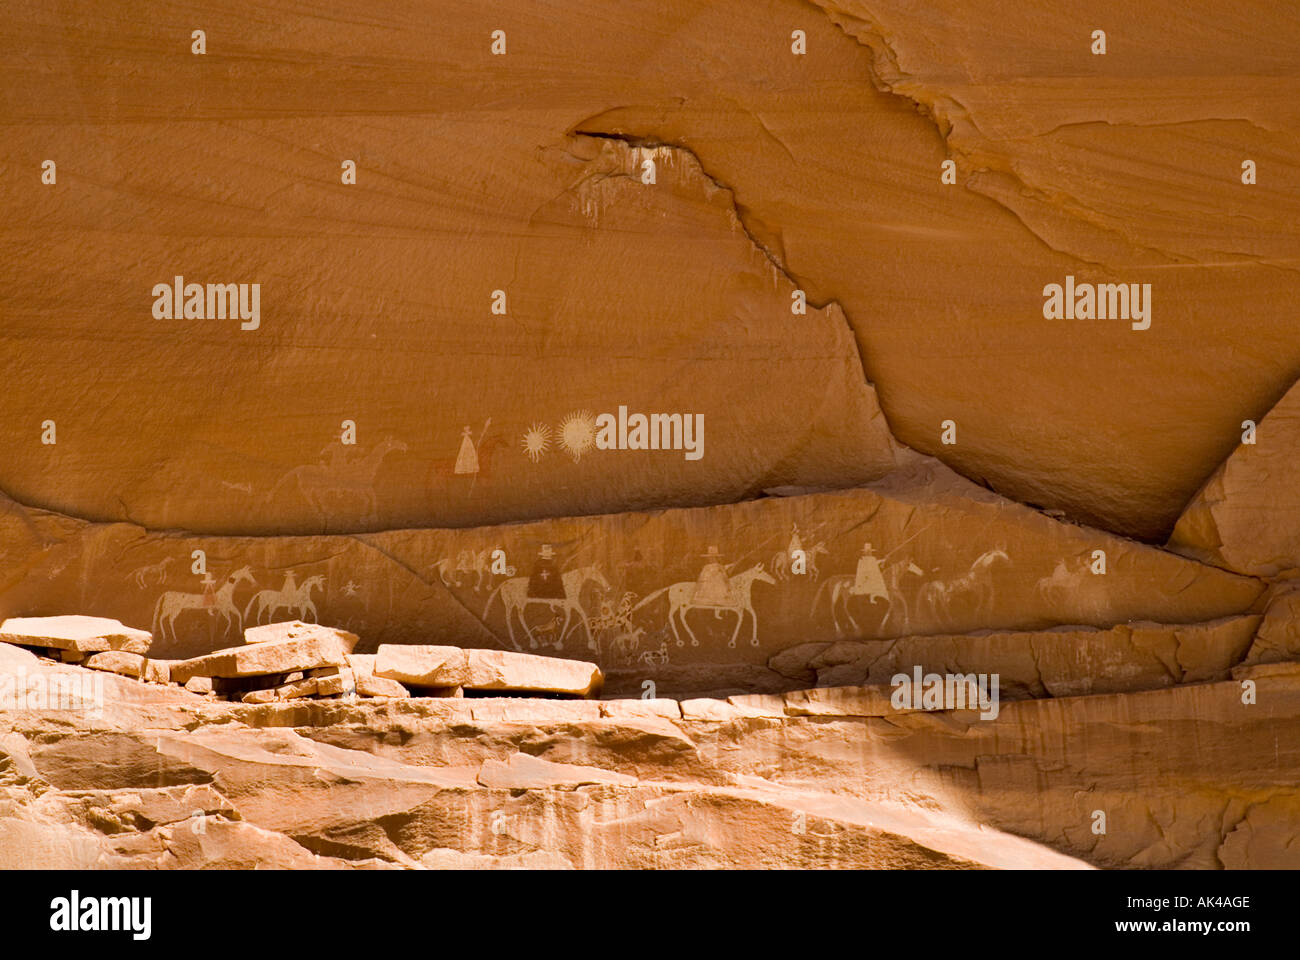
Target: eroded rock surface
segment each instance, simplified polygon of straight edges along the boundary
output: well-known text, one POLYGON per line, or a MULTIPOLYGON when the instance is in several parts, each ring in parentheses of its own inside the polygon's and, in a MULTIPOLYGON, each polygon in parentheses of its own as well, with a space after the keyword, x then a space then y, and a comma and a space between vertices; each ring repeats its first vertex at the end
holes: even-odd
MULTIPOLYGON (((96 712, 25 708, 0 712, 0 860, 4 867, 548 867, 1191 867, 1295 866, 1300 740, 1290 719, 1300 706, 1300 671, 1258 676, 1258 703, 1244 705, 1237 682, 1181 683, 1145 691, 1005 702, 996 718, 982 721, 975 711, 899 711, 876 686, 810 689, 777 696, 688 701, 487 699, 323 700, 240 706, 101 672, 102 700, 96 712), (1098 809, 1109 815, 1104 837, 1090 830, 1098 809)), ((30 688, 54 675, 91 675, 94 671, 30 659, 22 676, 30 688)))
POLYGON ((1263 577, 1300 576, 1300 383, 1296 384, 1251 432, 1252 443, 1242 443, 1214 473, 1181 515, 1169 543, 1173 549, 1235 571, 1263 577))
POLYGON ((435 4, 420 16, 383 1, 360 23, 346 0, 255 18, 231 3, 212 9, 207 54, 189 54, 192 14, 133 1, 106 17, 94 4, 17 3, 0 29, 0 45, 23 52, 7 75, 5 169, 0 201, 11 238, 2 264, 11 346, 1 358, 10 381, 54 386, 10 397, 13 422, 60 424, 57 448, 26 441, 9 449, 0 485, 20 501, 77 516, 215 533, 291 533, 436 526, 722 502, 788 482, 850 487, 887 469, 890 443, 863 366, 899 439, 1015 496, 1125 534, 1163 540, 1186 499, 1229 450, 1241 419, 1260 416, 1300 371, 1285 264, 1297 253, 1296 23, 1283 5, 1245 11, 1218 1, 1192 23, 1167 4, 1121 22, 1094 3, 1044 18, 1030 8, 977 13, 951 2, 927 12, 892 0, 674 2, 641 6, 611 20, 597 0, 570 0, 499 17, 458 3, 435 4), (706 414, 708 454, 697 464, 667 452, 647 460, 557 449, 564 423, 619 406, 706 414), (1044 322, 1040 290, 1068 274, 1154 285, 1154 328, 1044 322), (151 289, 180 275, 195 282, 262 282, 261 327, 151 317, 151 289), (103 367, 134 385, 105 403, 79 403, 103 367), (534 464, 522 445, 535 424, 548 428, 552 447, 534 464), (455 472, 466 427, 479 455, 477 474, 455 472), (490 32, 509 25, 509 55, 491 55, 490 32), (357 447, 334 444, 344 418, 359 425, 357 447), (1109 52, 1091 55, 1089 34, 1105 20, 1109 52), (44 158, 61 161, 53 189, 37 178, 44 158), (318 372, 336 361, 354 372, 343 384, 318 372), (959 423, 961 443, 942 445, 940 423, 959 423), (805 316, 790 314, 796 287, 814 304, 805 316), (1255 185, 1240 182, 1243 158, 1260 164, 1255 185), (342 160, 357 162, 357 184, 340 182, 342 160), (792 30, 805 32, 807 55, 791 54, 792 30), (956 184, 939 179, 945 159, 957 162, 956 184), (645 160, 655 160, 655 184, 641 182, 645 160))
MULTIPOLYGON (((1090 528, 1060 522, 968 482, 934 460, 907 452, 902 466, 871 485, 848 491, 791 494, 718 507, 565 519, 460 530, 404 530, 350 537, 235 537, 161 536, 127 524, 93 524, 9 503, 0 520, 0 549, 29 560, 0 595, 0 612, 30 612, 63 597, 80 597, 88 607, 128 622, 153 625, 155 658, 181 659, 242 643, 244 615, 253 617, 261 594, 292 595, 299 611, 308 598, 318 619, 360 636, 355 653, 372 653, 381 644, 429 644, 514 650, 594 661, 607 674, 610 691, 638 693, 647 678, 671 692, 755 691, 788 685, 765 667, 768 658, 797 642, 1081 624, 1104 628, 1134 620, 1189 624, 1249 612, 1265 588, 1261 582, 1090 528), (217 559, 208 585, 169 558, 187 557, 198 549, 217 559), (133 570, 165 568, 164 580, 141 589, 133 570), (533 577, 554 576, 558 586, 539 597, 533 577), (808 561, 796 573, 795 550, 808 561)), ((238 657, 266 657, 268 644, 253 643, 238 657)))
POLYGON ((1300 343, 1294 335, 1300 23, 1284 5, 1186 12, 1165 0, 1125 18, 1092 2, 1052 12, 1005 4, 977 16, 955 0, 677 0, 610 11, 594 0, 484 10, 450 1, 419 10, 338 0, 250 15, 237 1, 189 8, 19 1, 0 20, 5 63, 0 170, 6 445, 0 475, 0 820, 0 865, 23 867, 1300 867, 1300 638, 1300 343), (1046 316, 1049 283, 1149 284, 1149 324, 1046 316), (1001 698, 976 708, 898 698, 896 677, 998 677, 1001 698), (257 284, 257 317, 159 304, 157 289, 186 284, 257 284), (654 424, 653 443, 630 440, 634 416, 654 424), (202 57, 186 48, 196 25, 208 31, 202 57), (1246 419, 1259 421, 1256 443, 1236 446, 1246 419), (509 54, 488 49, 496 28, 509 34, 509 54))

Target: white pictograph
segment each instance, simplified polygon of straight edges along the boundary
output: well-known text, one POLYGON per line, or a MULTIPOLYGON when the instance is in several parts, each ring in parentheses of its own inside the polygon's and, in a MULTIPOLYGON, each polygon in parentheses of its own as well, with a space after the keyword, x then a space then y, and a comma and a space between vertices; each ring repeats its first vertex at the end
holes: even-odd
POLYGON ((171 640, 177 640, 175 625, 177 619, 183 614, 194 611, 207 612, 210 617, 221 616, 224 628, 227 632, 233 627, 237 633, 243 630, 243 617, 240 607, 234 602, 234 594, 240 583, 245 582, 257 586, 250 567, 244 566, 232 573, 220 586, 214 590, 215 582, 210 576, 204 581, 205 589, 201 592, 168 591, 160 595, 156 604, 153 622, 153 631, 156 636, 165 638, 170 630, 171 640))
POLYGON ((532 424, 525 433, 521 441, 524 451, 534 465, 550 450, 552 433, 550 426, 544 423, 537 422, 532 424))
POLYGON ((374 486, 379 467, 385 458, 395 452, 404 452, 407 448, 403 442, 388 437, 376 443, 365 456, 354 456, 342 442, 334 442, 321 453, 330 456, 328 461, 294 467, 281 477, 267 495, 267 502, 281 502, 284 486, 295 484, 300 494, 320 517, 327 520, 342 515, 355 515, 359 511, 362 522, 377 521, 377 500, 374 486))
POLYGON ((755 582, 775 585, 776 581, 760 562, 740 573, 728 577, 720 561, 716 547, 711 547, 698 580, 677 582, 648 595, 632 609, 639 610, 666 594, 668 601, 667 620, 678 646, 684 646, 683 631, 693 646, 699 646, 699 639, 687 620, 687 614, 694 611, 708 610, 719 617, 725 612, 736 613, 737 620, 728 643, 733 648, 747 615, 751 623, 751 645, 758 646, 758 618, 753 606, 751 594, 755 582))
POLYGON ((918 609, 924 608, 934 623, 944 627, 950 627, 965 621, 983 623, 991 618, 994 593, 992 570, 997 564, 1010 564, 1010 559, 1004 550, 996 548, 984 552, 972 563, 968 572, 951 580, 928 582, 921 587, 918 596, 918 609), (953 613, 959 603, 962 609, 960 618, 953 613))
MULTIPOLYGON (((505 609, 506 624, 510 639, 516 650, 523 649, 516 636, 515 620, 521 625, 532 649, 539 646, 537 635, 524 618, 524 613, 530 606, 545 606, 563 616, 563 622, 552 644, 555 649, 561 649, 564 641, 573 630, 581 626, 590 645, 592 638, 588 614, 582 603, 582 592, 590 583, 605 593, 613 592, 610 584, 598 568, 593 565, 567 571, 558 577, 559 585, 552 595, 539 596, 536 589, 529 590, 538 575, 513 577, 504 581, 495 588, 488 598, 483 614, 485 621, 498 594, 505 609)), ((549 571, 541 571, 549 578, 549 571)))
POLYGON ((297 619, 309 622, 318 622, 318 614, 311 595, 315 589, 324 589, 325 579, 324 575, 312 575, 301 585, 297 585, 294 570, 286 570, 284 585, 279 590, 265 589, 255 594, 245 609, 244 618, 245 623, 260 624, 265 616, 268 622, 274 622, 278 611, 283 610, 297 619))
POLYGON ((575 463, 579 462, 584 454, 595 448, 596 430, 595 416, 589 411, 581 410, 569 414, 561 421, 558 431, 558 443, 573 459, 575 463))
POLYGON ((137 568, 129 576, 139 589, 143 590, 151 586, 160 586, 165 582, 167 568, 176 559, 171 556, 167 556, 155 563, 137 568))
MULTIPOLYGON (((480 592, 490 583, 492 576, 492 551, 488 549, 476 551, 466 549, 460 551, 455 559, 449 558, 439 559, 432 567, 445 587, 461 587, 466 577, 472 577, 475 581, 473 588, 475 592, 480 592)), ((515 566, 506 566, 504 576, 515 576, 516 570, 515 566)))

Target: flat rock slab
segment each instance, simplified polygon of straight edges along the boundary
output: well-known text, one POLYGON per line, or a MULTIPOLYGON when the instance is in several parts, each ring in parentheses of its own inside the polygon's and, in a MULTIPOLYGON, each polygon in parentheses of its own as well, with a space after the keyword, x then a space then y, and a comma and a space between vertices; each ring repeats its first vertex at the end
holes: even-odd
POLYGON ((342 640, 332 634, 314 632, 301 638, 255 643, 223 650, 204 656, 174 663, 170 671, 173 682, 183 683, 196 676, 229 679, 284 674, 327 666, 342 666, 346 664, 347 651, 342 640))
POLYGON ((364 697, 406 698, 410 697, 409 691, 398 681, 371 675, 367 676, 356 675, 355 682, 355 689, 357 694, 364 697))
POLYGON ((107 671, 130 677, 140 677, 144 670, 146 658, 141 655, 124 651, 106 651, 88 655, 82 665, 91 669, 107 671))
POLYGON ((586 696, 598 689, 603 681, 603 674, 594 663, 510 652, 423 645, 380 645, 373 675, 420 687, 462 687, 469 690, 544 692, 586 696))
POLYGON ((514 753, 505 761, 490 759, 484 762, 478 774, 478 783, 490 789, 529 790, 548 789, 574 789, 581 785, 602 784, 634 785, 638 782, 636 778, 625 774, 596 767, 553 762, 521 753, 514 753))
POLYGON ((287 700, 316 695, 318 691, 318 680, 314 678, 307 678, 279 686, 273 689, 276 699, 287 700))
POLYGON ((784 695, 785 711, 788 716, 836 716, 885 717, 911 710, 900 710, 892 704, 893 687, 881 686, 834 687, 795 691, 784 695))
POLYGON ((1125 692, 1184 683, 1224 680, 1250 647, 1262 618, 1246 614, 1202 623, 1163 624, 1135 621, 1104 629, 1083 626, 1055 627, 1040 631, 988 631, 959 635, 939 634, 900 638, 892 642, 845 640, 832 643, 800 644, 769 660, 772 669, 821 688, 889 686, 895 674, 909 674, 918 664, 926 672, 999 675, 1002 698, 1025 699, 1125 692))
POLYGON ((333 675, 318 678, 314 681, 317 685, 317 693, 321 696, 348 695, 356 693, 356 685, 354 676, 351 670, 346 668, 333 675))
POLYGON ((347 658, 347 666, 353 671, 355 678, 370 677, 374 675, 377 656, 373 654, 349 654, 347 658))
POLYGON ((357 635, 342 629, 297 621, 285 621, 244 629, 244 640, 247 644, 306 639, 320 639, 337 642, 348 654, 354 649, 359 639, 357 635))
POLYGON ((162 684, 169 684, 171 680, 170 670, 171 664, 168 660, 145 659, 140 677, 147 682, 162 684))
POLYGON ((466 650, 468 665, 468 679, 461 685, 470 690, 519 691, 564 693, 586 696, 598 689, 603 681, 603 674, 595 663, 502 651, 466 650))
POLYGON ((1237 666, 1232 671, 1232 675, 1235 680, 1256 679, 1268 677, 1300 677, 1300 662, 1275 662, 1237 666))
POLYGON ((619 699, 600 702, 601 717, 609 719, 632 720, 665 718, 670 719, 681 719, 682 714, 678 701, 671 699, 654 698, 650 699, 619 699))
POLYGON ((373 675, 398 681, 411 686, 426 687, 446 687, 463 685, 468 678, 468 661, 465 650, 458 647, 426 645, 380 645, 372 670, 373 675))
POLYGON ((0 626, 0 641, 23 645, 60 649, 84 653, 110 651, 124 651, 139 654, 147 653, 152 642, 152 634, 148 631, 131 628, 114 619, 79 615, 65 615, 46 617, 15 617, 6 619, 0 626))

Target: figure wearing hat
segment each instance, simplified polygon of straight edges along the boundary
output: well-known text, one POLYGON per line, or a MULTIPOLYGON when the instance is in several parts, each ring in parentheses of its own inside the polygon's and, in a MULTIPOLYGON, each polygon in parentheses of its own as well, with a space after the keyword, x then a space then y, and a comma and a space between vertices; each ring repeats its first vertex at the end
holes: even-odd
POLYGON ((205 572, 204 576, 201 582, 203 586, 203 593, 202 606, 206 608, 215 606, 216 602, 216 597, 214 591, 216 583, 215 579, 210 572, 205 572))
POLYGON ((479 473, 479 463, 476 445, 472 435, 472 428, 467 424, 463 429, 460 447, 453 471, 455 475, 470 475, 479 473))
POLYGON ((871 542, 864 543, 862 554, 857 565, 855 579, 849 593, 856 596, 871 596, 873 604, 876 597, 888 599, 889 593, 884 581, 880 560, 873 555, 871 542))
POLYGON ((692 604, 712 606, 734 606, 736 602, 731 589, 730 580, 726 569, 721 562, 721 557, 717 546, 711 545, 704 557, 707 561, 699 574, 692 600, 692 604))
POLYGON ((538 557, 528 581, 527 597, 538 599, 565 599, 565 593, 561 575, 554 561, 555 554, 551 544, 542 544, 538 557))
POLYGON ((802 544, 796 523, 793 527, 792 536, 787 549, 787 556, 792 558, 796 555, 796 551, 802 551, 802 544))

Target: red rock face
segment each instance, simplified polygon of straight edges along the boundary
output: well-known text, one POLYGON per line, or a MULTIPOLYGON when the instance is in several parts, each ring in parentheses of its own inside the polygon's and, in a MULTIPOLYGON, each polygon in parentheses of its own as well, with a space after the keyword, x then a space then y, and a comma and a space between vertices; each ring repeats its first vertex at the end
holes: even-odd
POLYGON ((1297 22, 1286 4, 1242 11, 1223 3, 1193 19, 1166 2, 1121 19, 1096 2, 1046 14, 1030 5, 781 0, 620 4, 409 5, 328 0, 300 11, 18 2, 0 22, 4 69, 0 179, 4 463, 0 467, 0 617, 103 617, 131 638, 0 635, 48 654, 31 670, 102 683, 121 732, 19 712, 0 729, 23 816, 0 818, 0 850, 47 844, 53 865, 1024 866, 1293 866, 1296 661, 1296 575, 1300 568, 1300 357, 1288 266, 1299 254, 1297 22), (895 677, 1000 676, 1001 711, 893 698, 895 677), (790 811, 835 825, 835 849, 787 836, 790 811), (220 825, 208 839, 180 838, 172 814, 195 803, 220 825), (618 832, 590 813, 599 789, 636 812, 618 832), (713 838, 660 856, 644 839, 661 830, 713 838), (544 731, 548 757, 520 753, 519 725, 544 731), (458 802, 463 839, 449 846, 436 828, 458 802), (1146 807, 1097 835, 1092 812, 1146 807), (838 773, 807 773, 827 751, 856 758, 838 773), (125 843, 79 832, 149 822, 125 843), (902 804, 881 782, 914 781, 922 801, 902 804), (391 815, 410 821, 399 838, 361 821, 391 815), (421 660, 447 647, 463 678, 421 660), (565 704, 484 692, 592 696, 565 704), (274 757, 276 791, 248 771, 274 757), (101 783, 95 757, 128 758, 101 783), (325 727, 311 743, 278 727, 325 727))

